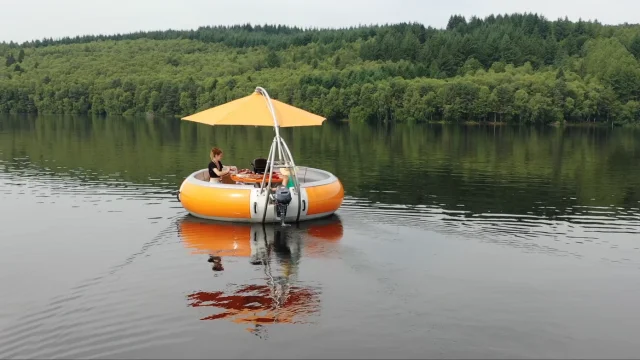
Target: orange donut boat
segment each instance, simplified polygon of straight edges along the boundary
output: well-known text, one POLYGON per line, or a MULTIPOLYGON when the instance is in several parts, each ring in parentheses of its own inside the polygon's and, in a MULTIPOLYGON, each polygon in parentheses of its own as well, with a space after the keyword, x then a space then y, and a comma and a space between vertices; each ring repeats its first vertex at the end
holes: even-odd
POLYGON ((259 87, 254 94, 227 103, 183 118, 185 120, 211 125, 274 126, 275 135, 267 159, 260 159, 265 166, 261 168, 254 167, 252 174, 231 174, 231 182, 210 182, 208 169, 197 170, 189 175, 183 182, 178 193, 178 198, 184 208, 193 216, 205 219, 236 222, 268 223, 279 222, 298 222, 330 216, 336 212, 342 204, 344 196, 343 185, 333 173, 319 169, 296 165, 287 144, 280 136, 279 127, 312 126, 321 126, 325 118, 271 99, 265 90, 259 87), (291 179, 285 186, 280 186, 285 174, 291 179))

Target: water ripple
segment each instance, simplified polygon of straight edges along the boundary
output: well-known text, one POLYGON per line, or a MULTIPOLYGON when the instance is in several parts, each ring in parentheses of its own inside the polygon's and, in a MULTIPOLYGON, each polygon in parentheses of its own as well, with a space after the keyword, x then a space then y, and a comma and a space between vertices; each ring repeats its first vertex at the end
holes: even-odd
POLYGON ((159 270, 148 268, 138 275, 137 280, 123 282, 117 274, 151 249, 161 246, 177 236, 175 221, 179 217, 173 217, 169 226, 121 263, 113 266, 103 275, 91 278, 71 288, 66 295, 52 298, 44 309, 34 312, 23 317, 13 326, 0 331, 0 356, 7 358, 18 357, 46 357, 50 358, 83 357, 101 352, 114 350, 124 345, 132 346, 136 344, 141 346, 153 341, 174 340, 184 329, 186 325, 179 314, 166 313, 140 314, 138 310, 154 297, 154 288, 145 288, 144 284, 153 278, 162 278, 184 264, 175 261, 159 270), (163 327, 168 323, 172 323, 171 327, 163 327))
MULTIPOLYGON (((619 182, 628 186, 617 194, 606 193, 606 199, 577 199, 574 183, 550 181, 552 175, 496 173, 485 164, 479 171, 475 168, 483 159, 456 167, 456 157, 433 155, 427 168, 424 159, 410 158, 397 162, 404 173, 387 175, 415 179, 440 180, 439 184, 429 187, 400 179, 373 181, 378 172, 366 168, 345 182, 347 194, 351 191, 359 196, 347 196, 339 213, 349 225, 348 230, 365 239, 367 247, 358 248, 353 242, 338 246, 314 243, 309 231, 304 253, 310 261, 323 257, 316 273, 335 271, 324 282, 308 279, 298 281, 287 290, 298 297, 284 313, 290 322, 310 324, 311 320, 297 321, 298 314, 319 316, 324 285, 337 283, 352 270, 362 282, 373 279, 375 285, 369 293, 375 300, 365 305, 354 303, 354 310, 371 317, 372 325, 384 318, 389 321, 409 315, 415 319, 429 318, 430 324, 401 324, 413 332, 435 324, 434 317, 447 316, 467 327, 473 320, 463 314, 468 308, 490 306, 474 299, 492 295, 480 291, 464 306, 440 305, 445 314, 423 312, 424 303, 455 292, 454 285, 432 282, 433 292, 421 291, 411 276, 396 276, 407 273, 404 260, 374 252, 377 244, 389 249, 412 242, 416 253, 425 249, 426 238, 438 233, 445 239, 490 250, 504 246, 515 259, 505 260, 506 266, 513 266, 519 253, 543 255, 529 258, 535 261, 561 258, 568 263, 592 266, 591 260, 616 270, 640 265, 640 207, 635 203, 633 179, 619 182), (627 198, 617 204, 633 202, 633 206, 606 205, 614 195, 627 198), (513 198, 529 200, 509 207, 501 206, 513 198), (389 301, 390 296, 394 301, 374 309, 365 307, 389 301), (530 188, 540 192, 526 198, 530 188), (399 233, 416 237, 409 240, 399 233)), ((195 250, 187 246, 179 227, 184 211, 174 196, 181 177, 175 169, 151 172, 137 171, 135 178, 126 172, 99 171, 61 166, 55 159, 34 159, 16 151, 3 153, 0 162, 0 201, 6 204, 26 203, 38 209, 61 203, 70 206, 68 212, 54 215, 98 217, 108 214, 121 214, 119 220, 135 215, 131 208, 144 208, 138 215, 142 223, 167 226, 154 237, 141 239, 118 260, 72 284, 64 294, 43 299, 43 303, 19 307, 19 314, 0 330, 0 358, 25 358, 108 357, 142 348, 189 341, 195 329, 224 318, 240 324, 273 322, 275 298, 265 283, 282 281, 282 277, 271 277, 229 255, 224 266, 237 271, 211 272, 205 259, 210 249, 205 246, 195 250)), ((42 244, 31 245, 13 239, 3 243, 3 252, 24 256, 42 244)), ((503 302, 490 318, 495 319, 511 312, 522 314, 517 304, 503 302), (504 310, 504 303, 515 308, 504 310)), ((216 229, 192 229, 197 242, 205 243, 215 237, 216 229)), ((548 322, 557 327, 561 324, 553 312, 558 304, 544 303, 550 314, 548 322)), ((359 296, 353 289, 365 285, 355 282, 341 286, 352 296, 359 296)), ((506 293, 509 284, 493 282, 494 288, 520 299, 517 292, 506 293)), ((425 276, 436 276, 422 264, 413 265, 425 276)), ((269 266, 291 269, 292 262, 281 264, 273 260, 269 266)), ((487 316, 483 313, 474 320, 484 326, 487 316)), ((457 288, 462 295, 474 287, 457 288)), ((531 294, 549 294, 535 289, 531 294)))
MULTIPOLYGON (((585 256, 584 250, 558 245, 557 239, 570 239, 569 243, 580 245, 587 243, 593 243, 600 238, 600 234, 617 234, 626 235, 629 241, 621 241, 628 251, 635 251, 638 245, 634 235, 640 234, 640 214, 630 214, 626 211, 620 212, 614 207, 606 208, 610 216, 606 217, 591 214, 592 208, 581 206, 580 211, 583 215, 546 217, 542 216, 515 214, 499 214, 491 213, 477 214, 466 211, 458 211, 446 210, 436 205, 413 206, 384 204, 363 199, 346 197, 340 212, 349 218, 356 218, 364 222, 387 224, 397 226, 411 226, 482 241, 545 254, 581 258, 585 256)), ((640 263, 639 255, 636 250, 635 263, 640 263)), ((602 207, 595 207, 595 211, 602 213, 602 207)), ((624 257, 620 254, 610 254, 616 257, 624 257)), ((604 258, 607 262, 612 259, 604 258)))

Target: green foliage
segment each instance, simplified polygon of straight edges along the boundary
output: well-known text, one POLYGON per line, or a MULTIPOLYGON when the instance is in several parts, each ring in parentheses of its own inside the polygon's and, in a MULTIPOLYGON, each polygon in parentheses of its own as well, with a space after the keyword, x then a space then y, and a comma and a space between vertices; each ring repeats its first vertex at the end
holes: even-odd
POLYGON ((629 51, 634 55, 636 59, 640 60, 640 34, 636 34, 633 39, 629 47, 629 51))
POLYGON ((10 53, 10 54, 6 56, 6 60, 5 65, 8 67, 14 64, 16 61, 12 53, 10 53))
POLYGON ((452 16, 446 28, 441 30, 408 23, 332 30, 273 26, 204 27, 191 31, 142 32, 122 35, 47 39, 20 44, 0 43, 0 53, 6 60, 4 68, 0 69, 0 113, 35 113, 112 115, 146 113, 170 115, 185 115, 247 95, 257 86, 265 86, 273 97, 334 119, 368 122, 473 121, 499 121, 529 123, 547 123, 559 121, 633 123, 640 122, 636 109, 640 98, 640 26, 604 26, 596 22, 549 21, 535 14, 512 14, 466 19, 459 15, 452 16))

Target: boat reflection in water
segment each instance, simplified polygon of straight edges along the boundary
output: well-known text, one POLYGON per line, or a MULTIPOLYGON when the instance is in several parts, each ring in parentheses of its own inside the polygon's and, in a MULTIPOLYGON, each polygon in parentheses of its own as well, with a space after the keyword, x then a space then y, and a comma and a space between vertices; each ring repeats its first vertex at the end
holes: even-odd
POLYGON ((261 330, 262 325, 272 323, 305 323, 309 316, 319 311, 320 289, 314 286, 295 285, 300 257, 319 257, 330 256, 335 250, 343 235, 342 223, 336 214, 327 218, 303 222, 285 227, 275 224, 216 222, 187 216, 179 224, 181 237, 185 246, 195 254, 208 254, 214 271, 224 271, 225 259, 231 257, 246 258, 248 266, 260 266, 264 272, 264 282, 227 287, 226 291, 200 291, 187 295, 190 307, 214 307, 223 311, 205 318, 201 320, 227 319, 237 323, 254 324, 248 330, 254 332, 261 330))

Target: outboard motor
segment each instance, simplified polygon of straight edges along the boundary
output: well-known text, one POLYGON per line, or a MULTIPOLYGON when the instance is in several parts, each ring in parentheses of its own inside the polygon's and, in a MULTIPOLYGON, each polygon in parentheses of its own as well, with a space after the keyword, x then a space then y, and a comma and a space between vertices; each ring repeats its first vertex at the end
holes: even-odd
POLYGON ((283 186, 279 186, 275 191, 275 195, 276 215, 281 218, 281 226, 285 226, 285 220, 288 206, 292 199, 291 193, 288 187, 283 186))

